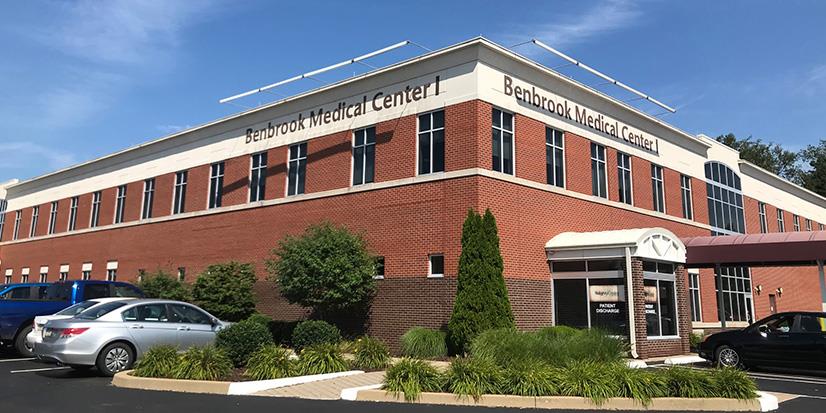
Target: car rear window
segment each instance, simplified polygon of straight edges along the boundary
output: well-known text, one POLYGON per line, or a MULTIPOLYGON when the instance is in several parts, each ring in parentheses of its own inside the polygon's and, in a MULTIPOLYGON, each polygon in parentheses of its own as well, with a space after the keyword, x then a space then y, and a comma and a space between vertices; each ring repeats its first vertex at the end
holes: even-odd
POLYGON ((77 315, 75 318, 82 319, 88 319, 90 320, 97 319, 108 313, 125 305, 126 305, 126 302, 115 301, 102 304, 86 310, 77 315))
POLYGON ((92 301, 86 301, 73 305, 59 312, 55 313, 55 315, 66 316, 75 316, 79 314, 89 308, 99 303, 98 302, 92 301))

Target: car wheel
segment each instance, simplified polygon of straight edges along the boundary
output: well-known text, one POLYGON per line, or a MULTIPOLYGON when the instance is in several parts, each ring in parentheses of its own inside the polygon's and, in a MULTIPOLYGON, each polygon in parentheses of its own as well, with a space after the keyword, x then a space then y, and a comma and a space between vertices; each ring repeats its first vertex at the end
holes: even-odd
POLYGON ((18 334, 15 339, 15 349, 21 356, 26 357, 33 357, 33 350, 28 344, 26 338, 28 334, 32 331, 33 327, 30 325, 21 330, 18 334))
POLYGON ((739 368, 743 367, 742 360, 739 353, 735 349, 731 347, 726 345, 722 345, 717 348, 715 355, 716 365, 719 367, 728 367, 739 368))
POLYGON ((119 372, 130 369, 134 363, 135 355, 131 347, 125 343, 114 343, 105 347, 99 354, 96 362, 96 366, 101 373, 107 376, 112 376, 119 372))

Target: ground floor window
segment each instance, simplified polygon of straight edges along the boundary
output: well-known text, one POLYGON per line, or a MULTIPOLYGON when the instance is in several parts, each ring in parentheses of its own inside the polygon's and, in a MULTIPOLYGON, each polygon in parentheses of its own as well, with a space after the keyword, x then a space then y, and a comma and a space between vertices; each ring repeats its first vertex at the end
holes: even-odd
POLYGON ((689 291, 689 301, 691 313, 691 321, 696 322, 702 321, 700 294, 700 277, 699 273, 688 273, 689 291))
MULTIPOLYGON (((718 314, 720 321, 724 316, 726 321, 753 321, 752 300, 750 273, 749 267, 720 267, 721 274, 715 274, 715 277, 721 277, 722 288, 723 314, 718 314)), ((717 286, 717 281, 715 278, 715 286, 717 286)))
POLYGON ((628 335, 628 323, 624 277, 555 278, 552 283, 555 325, 563 325, 578 328, 596 328, 617 335, 628 335))
POLYGON ((673 280, 651 279, 644 279, 646 324, 648 337, 665 336, 677 336, 677 318, 675 294, 675 283, 673 280))

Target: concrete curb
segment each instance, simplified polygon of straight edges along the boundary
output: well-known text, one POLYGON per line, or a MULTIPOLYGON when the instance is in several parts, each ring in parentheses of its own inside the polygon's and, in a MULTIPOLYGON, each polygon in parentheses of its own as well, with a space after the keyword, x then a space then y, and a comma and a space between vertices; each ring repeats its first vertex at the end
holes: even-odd
POLYGON ((284 387, 365 373, 361 371, 350 371, 335 373, 301 376, 270 380, 241 382, 204 381, 138 377, 131 375, 131 370, 118 373, 113 377, 112 385, 116 387, 146 390, 181 392, 190 393, 202 393, 232 395, 247 395, 266 390, 284 387))
POLYGON ((663 363, 667 365, 681 365, 699 363, 703 363, 708 361, 698 356, 677 356, 671 357, 665 359, 663 363))
MULTIPOLYGON (((646 410, 671 411, 748 411, 759 412, 776 410, 778 406, 776 396, 761 392, 758 399, 744 401, 733 399, 712 398, 698 399, 674 398, 659 398, 652 400, 650 405, 644 406, 635 400, 626 398, 613 398, 600 405, 595 405, 590 399, 579 397, 551 396, 547 397, 532 397, 501 395, 484 395, 477 401, 471 398, 464 398, 448 393, 422 393, 419 399, 412 403, 493 407, 535 408, 550 409, 589 410, 627 410, 642 411, 646 410)), ((362 401, 389 402, 406 403, 401 394, 397 395, 382 390, 372 389, 356 390, 355 400, 362 401)))

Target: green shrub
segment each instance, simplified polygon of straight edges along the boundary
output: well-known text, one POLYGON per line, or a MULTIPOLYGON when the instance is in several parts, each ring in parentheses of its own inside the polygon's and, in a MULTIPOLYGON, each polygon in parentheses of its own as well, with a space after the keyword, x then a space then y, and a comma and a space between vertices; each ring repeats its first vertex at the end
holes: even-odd
POLYGON ((298 371, 303 375, 308 375, 332 373, 344 371, 348 369, 347 363, 337 345, 326 343, 307 347, 302 350, 299 356, 298 365, 298 371))
POLYGON ((218 332, 215 341, 215 345, 225 351, 228 356, 236 366, 243 366, 252 353, 253 353, 263 346, 273 343, 272 335, 267 327, 254 320, 246 320, 231 325, 218 332))
POLYGON ((137 285, 144 293, 147 298, 151 298, 166 299, 182 301, 191 301, 191 295, 188 287, 170 274, 162 270, 158 269, 155 273, 145 274, 137 285))
POLYGON ((432 330, 421 327, 413 327, 406 332, 401 338, 401 345, 403 355, 410 357, 429 359, 446 357, 447 353, 446 334, 441 331, 432 330))
POLYGON ((254 380, 265 380, 289 377, 293 374, 294 370, 292 361, 290 359, 290 350, 276 345, 270 344, 261 347, 250 356, 248 360, 245 375, 254 380))
POLYGON ((406 401, 412 401, 417 400, 422 392, 438 392, 443 390, 445 383, 445 377, 431 365, 424 361, 416 359, 404 358, 387 369, 383 387, 386 391, 396 395, 403 394, 406 401))
POLYGON ((483 394, 498 394, 502 388, 503 376, 501 369, 488 359, 478 358, 457 358, 452 362, 447 374, 447 390, 453 393, 465 397, 469 396, 478 401, 483 394))
POLYGON ((343 226, 337 226, 326 222, 308 227, 304 233, 298 236, 288 236, 279 242, 278 248, 272 251, 273 259, 267 260, 267 267, 271 280, 276 281, 283 296, 291 303, 311 308, 318 314, 326 315, 364 307, 374 295, 376 288, 374 276, 376 272, 375 258, 369 253, 366 240, 361 234, 354 233, 343 226))
POLYGON ((210 381, 226 379, 232 371, 232 362, 222 349, 212 346, 206 346, 204 347, 191 347, 181 356, 179 362, 175 368, 173 376, 178 379, 197 380, 206 380, 210 381))
POLYGON ((270 330, 274 340, 278 344, 288 347, 293 347, 292 342, 292 336, 295 328, 300 321, 272 321, 270 324, 270 330))
POLYGON ((253 287, 256 281, 256 276, 251 264, 234 262, 211 265, 196 279, 192 291, 192 297, 195 302, 204 309, 222 320, 234 322, 241 321, 255 313, 255 303, 253 293, 253 287))
POLYGON ((263 325, 269 329, 271 323, 273 323, 273 319, 267 315, 255 312, 243 321, 248 321, 258 323, 263 325))
POLYGON ((500 328, 486 331, 478 335, 472 342, 470 348, 470 353, 475 357, 489 359, 504 368, 528 365, 540 360, 555 365, 558 352, 549 350, 535 333, 520 332, 513 328, 500 328))
POLYGON ((570 337, 571 342, 566 347, 569 359, 574 360, 589 360, 609 363, 621 360, 629 348, 625 340, 617 337, 612 336, 607 332, 596 329, 580 330, 578 333, 570 337))
POLYGON ((140 377, 167 378, 172 378, 174 371, 179 361, 179 355, 176 347, 168 345, 155 346, 150 348, 137 363, 133 374, 140 377))
POLYGON ((738 399, 751 399, 757 397, 757 387, 754 381, 744 372, 734 368, 715 369, 711 374, 711 380, 715 391, 718 397, 738 399))
POLYGON ((536 334, 544 339, 545 338, 555 339, 558 338, 569 338, 575 336, 581 331, 572 327, 560 325, 561 326, 551 326, 542 328, 537 331, 536 334))
POLYGON ((293 331, 292 342, 294 348, 301 349, 305 347, 323 344, 338 344, 341 340, 341 334, 339 329, 335 326, 327 322, 320 320, 306 320, 297 324, 293 331))
POLYGON ((489 329, 515 326, 513 316, 503 275, 504 265, 500 250, 496 222, 490 210, 486 210, 484 217, 469 209, 462 231, 462 251, 460 255, 457 274, 457 288, 456 297, 450 319, 447 326, 449 346, 452 354, 462 354, 467 352, 472 341, 477 335, 489 329))
POLYGON ((502 389, 503 394, 538 397, 543 396, 551 396, 559 393, 558 379, 558 371, 543 363, 535 363, 518 366, 514 366, 506 369, 503 374, 502 389))
POLYGON ((386 368, 390 361, 390 354, 388 346, 381 340, 368 336, 364 336, 353 343, 354 359, 352 365, 356 368, 374 370, 382 369, 386 368))
POLYGON ((598 363, 590 361, 578 361, 570 361, 565 368, 558 369, 559 379, 559 390, 561 395, 585 397, 591 399, 595 404, 600 405, 619 392, 619 387, 610 374, 607 374, 607 368, 611 368, 603 363, 598 363))
POLYGON ((660 397, 666 397, 668 394, 668 386, 667 382, 660 371, 649 371, 641 369, 633 369, 621 363, 615 363, 609 372, 617 387, 617 392, 614 397, 620 397, 633 398, 641 403, 645 406, 648 406, 653 398, 660 397))
POLYGON ((714 384, 711 379, 711 375, 707 372, 683 367, 676 366, 666 369, 664 375, 668 388, 668 393, 670 397, 696 398, 715 397, 714 384))
POLYGON ((702 342, 704 338, 705 337, 701 334, 691 332, 689 338, 690 344, 690 348, 693 349, 697 349, 702 342))

